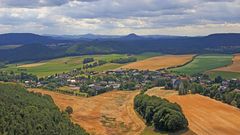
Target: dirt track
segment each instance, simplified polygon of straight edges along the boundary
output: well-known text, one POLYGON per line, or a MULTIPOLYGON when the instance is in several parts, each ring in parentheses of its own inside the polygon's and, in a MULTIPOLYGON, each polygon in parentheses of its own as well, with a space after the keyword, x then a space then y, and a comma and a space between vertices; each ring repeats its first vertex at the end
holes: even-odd
POLYGON ((177 95, 177 92, 164 90, 159 90, 159 88, 155 88, 150 90, 146 93, 149 95, 154 95, 166 98, 172 102, 176 102, 182 107, 183 111, 189 122, 189 128, 194 132, 197 134, 202 135, 239 135, 240 131, 240 110, 236 108, 231 106, 207 97, 199 95, 189 95, 181 96, 177 95))
POLYGON ((32 89, 29 91, 41 92, 39 93, 50 95, 53 99, 56 104, 59 108, 63 110, 68 106, 72 107, 74 111, 71 118, 73 122, 77 123, 87 130, 90 134, 103 135, 138 135, 144 130, 145 126, 144 122, 137 116, 133 108, 133 98, 137 95, 139 91, 130 92, 124 91, 114 91, 105 93, 101 95, 89 98, 83 98, 74 96, 70 96, 49 91, 45 91, 37 89, 32 89))
POLYGON ((120 68, 127 69, 131 69, 148 70, 156 70, 166 68, 173 67, 177 66, 182 65, 188 62, 192 59, 194 55, 163 55, 165 56, 160 56, 151 58, 144 60, 132 63, 123 66, 120 68))
POLYGON ((235 54, 237 55, 234 55, 232 62, 233 60, 233 64, 232 64, 228 66, 215 69, 212 71, 219 71, 232 72, 236 72, 240 73, 240 54, 235 54))

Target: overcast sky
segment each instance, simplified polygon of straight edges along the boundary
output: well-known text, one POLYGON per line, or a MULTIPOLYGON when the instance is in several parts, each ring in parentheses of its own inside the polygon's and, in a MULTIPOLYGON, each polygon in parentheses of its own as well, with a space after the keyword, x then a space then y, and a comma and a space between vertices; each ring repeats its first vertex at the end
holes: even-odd
POLYGON ((55 34, 59 35, 92 33, 96 34, 117 35, 123 35, 131 33, 134 33, 142 35, 154 34, 169 35, 206 35, 212 33, 229 32, 240 33, 240 0, 0 0, 0 33, 19 32, 29 32, 41 34, 55 34))

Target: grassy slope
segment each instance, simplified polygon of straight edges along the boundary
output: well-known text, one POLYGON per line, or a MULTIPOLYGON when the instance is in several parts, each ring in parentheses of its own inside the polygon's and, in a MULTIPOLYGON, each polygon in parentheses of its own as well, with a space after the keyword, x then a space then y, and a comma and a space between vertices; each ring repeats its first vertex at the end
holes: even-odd
POLYGON ((182 74, 192 75, 198 73, 203 73, 209 70, 224 66, 231 64, 232 60, 231 62, 233 56, 231 55, 225 55, 218 54, 214 55, 202 55, 198 56, 190 63, 182 67, 177 68, 173 69, 170 70, 177 73, 184 73, 182 74))
MULTIPOLYGON (((47 63, 42 65, 34 67, 20 68, 17 66, 20 65, 12 64, 8 65, 8 67, 0 70, 5 70, 9 71, 14 70, 12 71, 17 71, 20 69, 26 69, 27 71, 28 72, 36 75, 40 77, 51 75, 57 73, 67 72, 76 68, 79 68, 83 66, 83 64, 82 63, 84 58, 89 57, 94 57, 95 60, 104 60, 108 62, 112 61, 110 60, 127 57, 129 56, 126 54, 110 54, 108 55, 88 55, 84 56, 68 57, 54 59, 46 61, 41 61, 41 63, 47 63)), ((118 64, 108 63, 107 64, 90 69, 90 70, 101 71, 113 69, 117 68, 122 66, 122 64, 118 64)), ((160 55, 161 54, 155 53, 146 53, 142 54, 133 56, 135 57, 139 60, 140 60, 155 56, 160 55)))

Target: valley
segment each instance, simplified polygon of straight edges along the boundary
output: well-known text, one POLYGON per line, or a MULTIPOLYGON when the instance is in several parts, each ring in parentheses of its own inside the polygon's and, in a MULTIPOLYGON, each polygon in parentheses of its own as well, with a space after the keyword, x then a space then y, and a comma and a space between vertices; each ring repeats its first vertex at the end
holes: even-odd
POLYGON ((0 135, 240 135, 240 0, 92 0, 0 0, 0 135))

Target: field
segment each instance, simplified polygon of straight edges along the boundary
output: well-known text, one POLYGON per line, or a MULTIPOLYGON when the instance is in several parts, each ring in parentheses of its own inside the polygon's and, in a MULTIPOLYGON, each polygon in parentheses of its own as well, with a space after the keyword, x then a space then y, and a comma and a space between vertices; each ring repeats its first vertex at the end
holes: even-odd
POLYGON ((74 112, 71 116, 72 121, 79 124, 86 130, 91 134, 96 135, 137 135, 141 133, 144 129, 146 127, 143 121, 138 117, 133 108, 133 100, 135 96, 140 92, 138 91, 113 91, 109 92, 93 97, 88 98, 72 96, 37 89, 31 89, 30 91, 38 92, 49 95, 52 97, 56 105, 63 111, 67 106, 71 106, 74 112))
POLYGON ((218 68, 213 70, 214 71, 220 71, 231 72, 235 72, 240 73, 240 54, 236 54, 236 56, 235 54, 232 60, 234 62, 230 65, 223 67, 218 68))
POLYGON ((148 96, 149 95, 154 95, 166 98, 172 102, 176 102, 177 103, 182 107, 183 111, 189 122, 189 126, 190 130, 191 130, 197 134, 201 134, 203 135, 207 134, 222 135, 236 135, 240 133, 240 127, 239 129, 240 121, 240 113, 239 109, 207 97, 202 96, 197 94, 195 95, 191 95, 179 96, 176 91, 162 90, 159 89, 161 88, 154 88, 147 91, 148 96))
MULTIPOLYGON (((119 67, 123 66, 123 64, 120 64, 110 63, 111 60, 121 58, 125 58, 129 56, 126 54, 110 54, 108 55, 90 55, 71 57, 67 57, 54 59, 45 61, 41 61, 36 63, 20 63, 7 65, 7 68, 2 69, 0 70, 13 71, 25 70, 29 73, 31 73, 36 75, 39 77, 41 77, 51 75, 58 73, 67 72, 74 69, 79 68, 80 68, 84 65, 82 63, 84 58, 86 58, 93 57, 96 61, 99 60, 104 60, 108 62, 107 64, 93 68, 89 69, 90 70, 99 71, 103 71, 108 70, 115 69, 119 67)), ((143 53, 145 54, 134 55, 132 56, 140 60, 155 56, 161 54, 155 53, 143 53)))
POLYGON ((218 54, 220 55, 202 55, 198 56, 190 63, 182 67, 172 69, 170 70, 176 73, 191 75, 199 73, 205 73, 207 71, 217 68, 225 66, 231 64, 232 60, 232 55, 222 55, 218 54))
POLYGON ((232 60, 232 64, 231 64, 227 66, 214 69, 208 72, 209 75, 211 75, 209 76, 213 78, 219 75, 227 79, 236 78, 240 78, 240 54, 236 54, 236 56, 235 54, 232 60))
POLYGON ((163 55, 165 56, 160 56, 151 58, 136 62, 125 65, 120 68, 127 69, 131 69, 148 70, 156 70, 166 68, 173 67, 185 64, 186 63, 192 59, 194 55, 163 55))
POLYGON ((218 76, 220 76, 226 79, 239 78, 240 80, 240 73, 235 72, 231 72, 219 71, 208 71, 207 73, 210 77, 211 78, 213 79, 217 77, 218 76))

